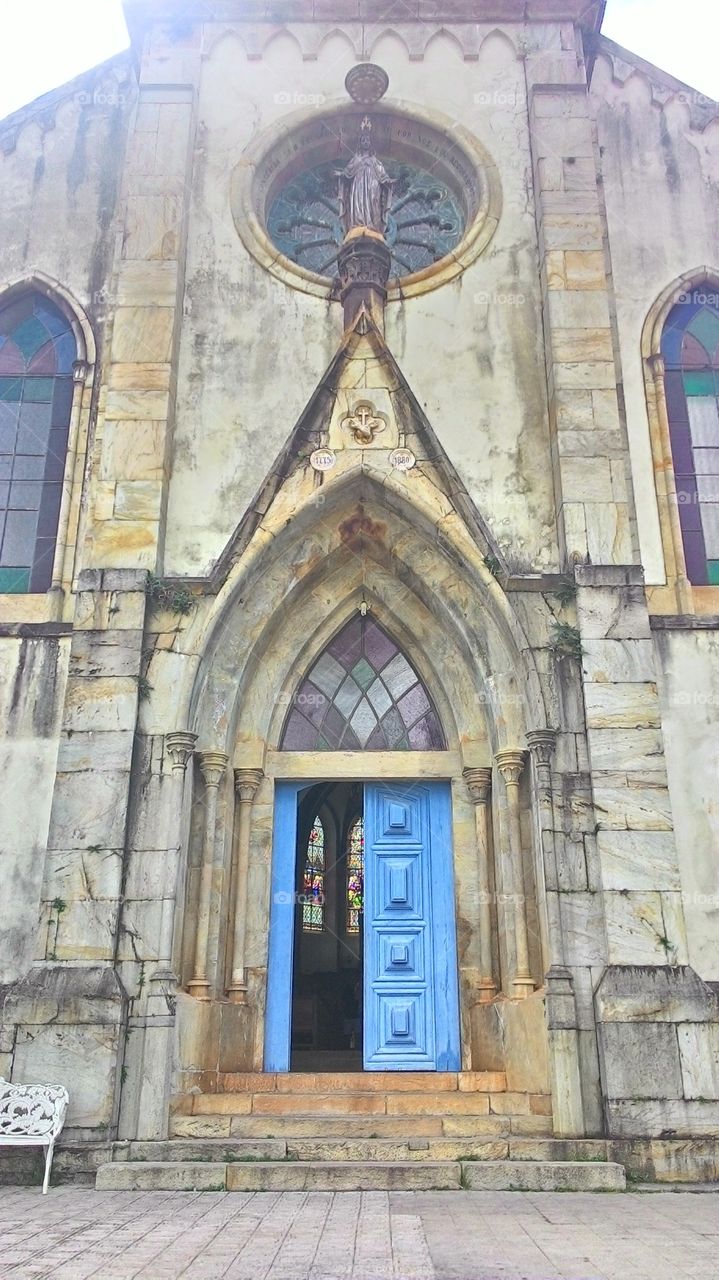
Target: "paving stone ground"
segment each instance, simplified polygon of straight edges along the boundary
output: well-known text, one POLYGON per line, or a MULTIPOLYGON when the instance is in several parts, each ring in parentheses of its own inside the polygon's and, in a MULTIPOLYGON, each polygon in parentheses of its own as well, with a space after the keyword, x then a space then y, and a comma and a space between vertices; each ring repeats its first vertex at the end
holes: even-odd
POLYGON ((100 1192, 82 1188, 56 1188, 43 1198, 37 1188, 1 1188, 0 1193, 0 1280, 180 1280, 460 1280, 715 1280, 719 1273, 719 1192, 628 1194, 477 1192, 252 1193, 100 1192))

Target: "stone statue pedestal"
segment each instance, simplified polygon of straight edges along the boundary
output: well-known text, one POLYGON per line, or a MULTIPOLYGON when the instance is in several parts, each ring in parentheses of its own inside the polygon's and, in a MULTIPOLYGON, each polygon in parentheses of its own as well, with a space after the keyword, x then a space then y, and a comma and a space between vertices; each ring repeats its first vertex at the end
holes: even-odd
POLYGON ((339 294, 344 310, 344 326, 347 330, 354 322, 362 306, 367 310, 382 333, 384 329, 384 310, 387 294, 386 287, 390 271, 391 253, 382 235, 370 228, 356 227, 348 233, 338 253, 339 280, 340 284, 339 294))

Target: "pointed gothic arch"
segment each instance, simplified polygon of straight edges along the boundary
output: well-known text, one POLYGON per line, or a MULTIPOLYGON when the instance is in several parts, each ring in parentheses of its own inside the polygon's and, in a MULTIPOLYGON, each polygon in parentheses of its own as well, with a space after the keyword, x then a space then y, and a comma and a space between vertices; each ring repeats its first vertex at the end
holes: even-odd
POLYGON ((642 352, 651 443, 659 517, 668 586, 674 590, 679 610, 691 612, 697 605, 700 592, 719 583, 719 505, 710 496, 719 479, 707 472, 701 486, 712 527, 707 534, 704 508, 697 472, 703 465, 696 452, 713 455, 719 441, 719 356, 715 342, 710 353, 706 344, 700 350, 691 331, 704 312, 719 324, 719 270, 703 265, 679 277, 664 290, 649 311, 642 333, 642 352), (704 444, 709 431, 716 440, 713 448, 704 444), (710 426, 710 402, 714 404, 714 428, 710 426), (698 419, 692 431, 692 413, 698 419), (687 344, 689 338, 695 344, 691 351, 687 344))
POLYGON ((50 587, 68 589, 71 584, 88 429, 95 342, 89 320, 77 302, 60 283, 37 271, 9 282, 0 293, 0 488, 2 538, 0 544, 0 592, 18 595, 46 593, 50 587))
POLYGON ((365 598, 371 613, 401 647, 430 692, 450 749, 458 749, 461 740, 490 738, 493 750, 522 740, 528 728, 547 725, 547 712, 534 654, 508 596, 486 567, 477 534, 458 520, 445 526, 439 543, 430 510, 366 468, 333 483, 321 505, 316 503, 314 485, 299 471, 287 485, 286 501, 294 509, 291 522, 283 520, 268 539, 270 524, 266 516, 261 533, 244 540, 241 563, 230 551, 225 581, 210 612, 186 633, 193 652, 202 655, 198 669, 188 664, 187 724, 204 744, 233 752, 237 744, 262 739, 272 751, 278 748, 290 704, 304 674, 365 598), (426 575, 431 560, 437 575, 426 575))
POLYGON ((280 744, 282 750, 443 750, 446 744, 439 717, 429 692, 414 667, 384 627, 372 616, 361 610, 350 618, 326 646, 302 679, 286 717, 280 744))

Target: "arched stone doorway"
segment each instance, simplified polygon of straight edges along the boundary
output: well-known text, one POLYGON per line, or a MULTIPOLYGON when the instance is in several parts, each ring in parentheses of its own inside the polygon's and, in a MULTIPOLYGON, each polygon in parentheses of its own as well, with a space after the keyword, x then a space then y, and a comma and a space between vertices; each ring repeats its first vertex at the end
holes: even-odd
MULTIPOLYGON (((541 870, 534 832, 536 813, 525 734, 542 719, 541 696, 529 649, 501 591, 460 526, 450 530, 455 547, 433 543, 422 512, 375 494, 372 476, 364 475, 359 495, 340 485, 320 510, 300 509, 293 522, 293 551, 280 534, 250 572, 220 594, 193 697, 199 754, 184 913, 183 986, 218 1006, 218 1016, 233 1025, 234 1059, 221 1056, 227 1070, 264 1070, 272 994, 284 982, 286 1016, 291 1024, 291 954, 281 981, 272 971, 271 918, 276 893, 296 895, 299 848, 294 834, 289 841, 289 882, 273 887, 278 806, 292 787, 295 816, 298 795, 322 784, 437 786, 451 796, 446 882, 449 887, 459 1011, 459 1066, 483 1069, 486 1040, 481 1009, 498 998, 519 1002, 539 988, 548 965, 541 870), (333 694, 320 709, 300 700, 318 663, 347 625, 365 615, 396 648, 424 691, 438 731, 394 750, 381 727, 389 708, 369 708, 365 690, 341 722, 328 720, 333 694), (204 989, 194 985, 199 920, 204 912, 210 932, 200 939, 210 958, 204 989), (364 702, 360 739, 350 721, 364 702), (302 741, 297 712, 315 737, 302 741), (223 773, 213 778, 218 752, 223 773), (288 551, 295 563, 288 573, 288 551)), ((428 712, 425 704, 402 731, 411 734, 428 712)), ((195 1007, 187 1013, 196 1021, 206 1016, 195 1007)), ((287 1067, 291 1042, 291 1025, 287 1032, 287 1067)))

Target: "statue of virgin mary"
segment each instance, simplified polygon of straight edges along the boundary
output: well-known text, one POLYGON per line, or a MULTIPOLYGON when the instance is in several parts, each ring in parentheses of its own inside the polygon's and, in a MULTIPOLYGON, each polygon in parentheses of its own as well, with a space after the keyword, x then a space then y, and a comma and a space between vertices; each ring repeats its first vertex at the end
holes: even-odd
POLYGON ((371 123, 366 116, 361 125, 359 150, 339 176, 339 194, 340 214, 345 236, 355 227, 366 227, 384 236, 394 183, 373 151, 371 136, 371 123))

